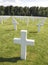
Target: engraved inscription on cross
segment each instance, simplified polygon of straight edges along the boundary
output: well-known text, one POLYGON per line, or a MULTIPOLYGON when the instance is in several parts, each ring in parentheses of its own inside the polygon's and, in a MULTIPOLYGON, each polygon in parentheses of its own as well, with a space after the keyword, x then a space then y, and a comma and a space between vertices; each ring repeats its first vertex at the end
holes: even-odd
POLYGON ((27 30, 21 30, 21 38, 14 38, 14 43, 17 43, 21 45, 21 59, 27 60, 26 59, 26 49, 27 51, 26 46, 29 45, 33 45, 34 47, 34 42, 36 41, 27 39, 27 30))

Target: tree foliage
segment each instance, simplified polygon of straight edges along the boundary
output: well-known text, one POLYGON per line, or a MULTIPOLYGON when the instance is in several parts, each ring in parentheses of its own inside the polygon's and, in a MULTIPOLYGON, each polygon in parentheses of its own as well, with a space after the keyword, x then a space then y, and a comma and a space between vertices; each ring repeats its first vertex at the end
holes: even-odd
POLYGON ((10 6, 5 6, 7 7, 1 6, 0 7, 0 15, 11 15, 24 16, 41 16, 48 17, 48 7, 35 7, 37 6, 32 7, 28 8, 30 7, 22 7, 14 6, 16 7, 10 6))

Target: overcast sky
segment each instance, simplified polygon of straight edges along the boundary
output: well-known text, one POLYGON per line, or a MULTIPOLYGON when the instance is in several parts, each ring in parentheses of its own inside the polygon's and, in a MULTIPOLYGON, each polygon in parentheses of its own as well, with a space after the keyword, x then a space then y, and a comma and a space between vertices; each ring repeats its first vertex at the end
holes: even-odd
POLYGON ((48 7, 48 0, 0 0, 0 7, 1 5, 6 6, 11 6, 9 5, 18 6, 23 6, 21 7, 28 6, 28 7, 35 6, 39 6, 40 8, 40 6, 44 7, 48 7))

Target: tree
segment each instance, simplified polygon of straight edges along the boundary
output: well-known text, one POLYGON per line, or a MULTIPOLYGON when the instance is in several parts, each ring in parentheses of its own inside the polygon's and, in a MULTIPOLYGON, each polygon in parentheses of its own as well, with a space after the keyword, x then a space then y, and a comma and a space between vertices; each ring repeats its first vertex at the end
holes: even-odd
POLYGON ((4 8, 4 15, 10 15, 9 8, 9 6, 8 6, 4 8))
POLYGON ((43 17, 47 16, 48 18, 48 7, 40 7, 40 8, 35 6, 33 7, 28 8, 30 7, 22 7, 14 6, 16 7, 11 6, 3 7, 5 6, 0 6, 0 15, 13 15, 26 16, 32 16, 30 15, 35 16, 45 16, 43 17))
POLYGON ((29 8, 30 7, 24 7, 23 9, 26 16, 29 16, 30 15, 29 8))
POLYGON ((11 6, 9 8, 10 15, 14 15, 14 8, 15 7, 11 6))
POLYGON ((0 6, 0 15, 4 15, 4 6, 0 6))

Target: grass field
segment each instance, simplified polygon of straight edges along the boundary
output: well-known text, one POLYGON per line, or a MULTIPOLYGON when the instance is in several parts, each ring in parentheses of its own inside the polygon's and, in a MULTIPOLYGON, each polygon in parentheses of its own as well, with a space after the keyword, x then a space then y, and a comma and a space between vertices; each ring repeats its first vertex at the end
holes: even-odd
POLYGON ((12 24, 12 18, 11 17, 8 19, 3 21, 3 24, 0 24, 0 65, 48 65, 48 17, 45 21, 44 26, 42 26, 40 31, 38 34, 38 29, 36 25, 37 24, 40 22, 38 20, 34 20, 34 23, 30 18, 29 21, 30 21, 28 27, 27 26, 25 22, 24 21, 23 19, 21 22, 21 20, 17 18, 15 19, 19 22, 18 26, 18 30, 16 30, 18 31, 14 30, 14 28, 12 24), (20 52, 21 46, 17 44, 14 44, 13 39, 14 37, 19 38, 20 36, 20 32, 22 29, 26 30, 27 28, 28 33, 27 38, 30 39, 34 39, 35 41, 35 46, 27 46, 27 59, 25 60, 21 60, 20 57, 20 52))

